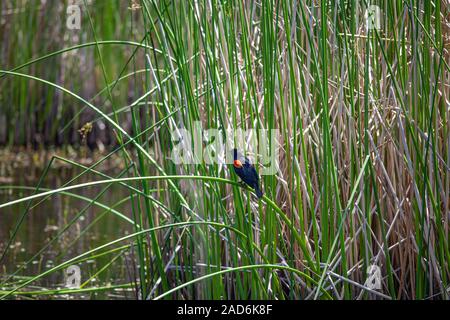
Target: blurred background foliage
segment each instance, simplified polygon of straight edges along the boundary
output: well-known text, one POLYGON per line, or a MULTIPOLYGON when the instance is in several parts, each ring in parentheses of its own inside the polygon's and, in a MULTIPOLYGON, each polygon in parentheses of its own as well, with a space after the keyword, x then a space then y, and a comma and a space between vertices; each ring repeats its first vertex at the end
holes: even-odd
MULTIPOLYGON (((4 0, 0 4, 0 69, 8 70, 50 53, 81 44, 88 44, 77 50, 68 51, 22 68, 20 72, 35 75, 68 89, 89 100, 95 105, 101 106, 106 112, 111 112, 111 104, 105 95, 94 96, 104 88, 104 81, 95 44, 91 44, 95 39, 86 14, 81 15, 81 29, 69 29, 66 24, 68 15, 67 6, 74 3, 83 7, 83 1, 4 0)), ((87 123, 97 118, 95 113, 87 108, 80 112, 83 107, 69 96, 44 84, 16 77, 5 77, 0 79, 0 145, 41 146, 57 146, 82 143, 83 135, 79 131, 87 123)), ((142 14, 132 10, 129 1, 104 0, 87 2, 90 8, 96 34, 101 35, 101 40, 123 40, 140 42, 143 33, 142 14)), ((136 61, 123 70, 124 63, 132 54, 136 47, 132 45, 106 44, 100 46, 103 62, 107 67, 108 77, 112 83, 120 74, 124 75, 144 65, 142 50, 135 55, 136 61)), ((137 76, 118 82, 113 92, 116 105, 124 106, 138 97, 143 81, 137 76)), ((115 140, 111 135, 109 124, 100 120, 95 122, 87 139, 90 147, 113 144, 115 140)), ((120 113, 120 123, 126 128, 131 129, 131 117, 129 113, 120 113)))

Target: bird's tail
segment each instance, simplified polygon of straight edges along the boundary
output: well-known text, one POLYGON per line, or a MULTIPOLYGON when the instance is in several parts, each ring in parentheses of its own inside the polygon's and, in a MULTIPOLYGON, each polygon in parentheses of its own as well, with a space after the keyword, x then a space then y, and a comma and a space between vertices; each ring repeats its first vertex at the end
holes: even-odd
POLYGON ((255 191, 256 194, 258 198, 262 198, 263 197, 263 193, 260 188, 259 184, 256 184, 255 191))

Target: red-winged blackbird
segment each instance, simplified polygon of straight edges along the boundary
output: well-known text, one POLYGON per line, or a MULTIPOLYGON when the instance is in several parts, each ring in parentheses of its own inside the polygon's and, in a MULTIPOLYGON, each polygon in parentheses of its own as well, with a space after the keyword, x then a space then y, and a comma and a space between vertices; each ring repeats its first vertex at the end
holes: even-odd
POLYGON ((259 181, 259 177, 254 165, 250 163, 249 159, 240 154, 237 149, 233 149, 233 154, 234 160, 233 165, 235 173, 243 180, 246 184, 255 189, 255 192, 258 198, 260 198, 264 195, 260 188, 259 181))

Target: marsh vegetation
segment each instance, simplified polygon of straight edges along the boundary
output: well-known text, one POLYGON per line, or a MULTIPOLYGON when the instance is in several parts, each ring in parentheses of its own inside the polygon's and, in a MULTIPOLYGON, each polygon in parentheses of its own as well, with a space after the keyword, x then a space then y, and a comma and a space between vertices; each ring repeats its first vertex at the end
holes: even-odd
MULTIPOLYGON (((131 1, 95 0, 69 1, 7 0, 0 3, 0 143, 6 156, 19 148, 38 164, 19 169, 17 157, 3 157, 0 184, 0 299, 87 298, 194 299, 449 299, 450 255, 449 236, 450 202, 450 75, 449 71, 450 17, 448 1, 283 1, 269 0, 131 1), (258 200, 249 188, 241 186, 231 167, 221 163, 175 164, 170 157, 176 142, 170 137, 177 127, 192 131, 199 120, 204 128, 217 128, 227 138, 227 128, 279 130, 277 174, 260 176, 265 196, 258 200), (81 268, 81 286, 73 290, 65 287, 67 267, 75 265, 81 268), (67 22, 77 11, 67 10, 70 4, 80 7, 80 29, 69 29, 67 22), (380 271, 379 288, 369 286, 374 265, 380 271), (32 156, 49 150, 46 157, 32 156)), ((258 154, 252 154, 259 171, 258 154)))

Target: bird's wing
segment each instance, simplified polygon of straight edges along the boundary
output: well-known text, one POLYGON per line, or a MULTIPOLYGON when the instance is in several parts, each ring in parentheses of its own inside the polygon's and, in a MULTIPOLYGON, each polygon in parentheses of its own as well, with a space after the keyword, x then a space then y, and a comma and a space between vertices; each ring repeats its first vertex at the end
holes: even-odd
POLYGON ((259 176, 254 165, 252 164, 247 164, 246 166, 248 171, 246 171, 251 173, 252 180, 253 180, 257 183, 259 180, 259 176))

